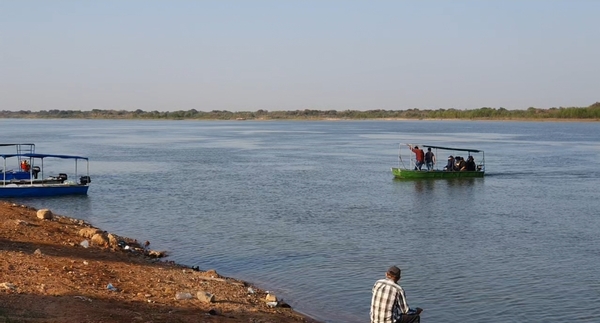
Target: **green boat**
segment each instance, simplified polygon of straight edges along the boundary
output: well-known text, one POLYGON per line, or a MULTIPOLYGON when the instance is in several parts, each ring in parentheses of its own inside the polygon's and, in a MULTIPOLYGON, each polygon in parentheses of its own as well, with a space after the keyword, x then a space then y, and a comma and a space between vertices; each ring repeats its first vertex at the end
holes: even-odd
POLYGON ((483 150, 425 145, 420 146, 408 144, 399 144, 399 158, 398 167, 391 168, 393 174, 395 178, 404 179, 434 179, 457 178, 477 178, 484 177, 485 171, 485 155, 483 150), (418 153, 417 149, 421 150, 423 154, 431 152, 435 157, 434 162, 424 163, 418 163, 415 157, 418 153), (403 152, 407 158, 408 167, 407 168, 402 157, 403 152), (402 149, 406 145, 408 149, 402 149))

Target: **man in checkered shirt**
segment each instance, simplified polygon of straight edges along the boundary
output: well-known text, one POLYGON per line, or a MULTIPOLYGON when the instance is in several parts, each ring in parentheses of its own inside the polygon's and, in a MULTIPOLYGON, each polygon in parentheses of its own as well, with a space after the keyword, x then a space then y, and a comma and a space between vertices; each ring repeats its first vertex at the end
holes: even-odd
POLYGON ((372 292, 373 292, 370 315, 371 317, 371 323, 420 323, 420 318, 421 308, 410 309, 407 303, 404 291, 398 283, 401 276, 401 270, 396 266, 391 266, 386 273, 386 278, 378 280, 373 287, 372 292))

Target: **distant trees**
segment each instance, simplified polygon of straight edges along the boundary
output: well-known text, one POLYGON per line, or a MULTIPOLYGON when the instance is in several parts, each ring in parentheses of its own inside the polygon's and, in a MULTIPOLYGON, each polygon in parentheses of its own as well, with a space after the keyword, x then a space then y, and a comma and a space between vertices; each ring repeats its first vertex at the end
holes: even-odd
POLYGON ((147 112, 140 109, 134 111, 94 109, 90 111, 70 110, 44 110, 37 112, 32 112, 27 110, 13 111, 0 111, 0 118, 44 118, 77 119, 157 119, 180 120, 243 120, 292 119, 313 120, 332 119, 396 119, 400 118, 407 119, 462 119, 477 120, 560 119, 600 120, 600 102, 596 102, 588 107, 564 107, 545 109, 530 107, 525 110, 508 110, 504 108, 497 108, 485 107, 469 110, 448 109, 426 110, 415 109, 401 110, 388 110, 380 109, 364 111, 352 110, 339 111, 335 110, 322 110, 309 109, 289 111, 269 111, 261 109, 254 112, 248 111, 231 112, 225 110, 199 111, 195 109, 170 111, 161 112, 156 110, 147 112))

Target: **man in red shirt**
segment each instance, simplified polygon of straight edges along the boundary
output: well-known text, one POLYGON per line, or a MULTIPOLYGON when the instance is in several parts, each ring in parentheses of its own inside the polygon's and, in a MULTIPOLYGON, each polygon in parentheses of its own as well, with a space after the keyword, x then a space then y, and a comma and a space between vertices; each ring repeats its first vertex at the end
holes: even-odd
POLYGON ((421 170, 421 168, 424 163, 424 151, 422 150, 417 146, 416 145, 413 149, 412 145, 408 144, 408 145, 411 150, 411 151, 415 153, 416 162, 415 163, 415 170, 421 170))

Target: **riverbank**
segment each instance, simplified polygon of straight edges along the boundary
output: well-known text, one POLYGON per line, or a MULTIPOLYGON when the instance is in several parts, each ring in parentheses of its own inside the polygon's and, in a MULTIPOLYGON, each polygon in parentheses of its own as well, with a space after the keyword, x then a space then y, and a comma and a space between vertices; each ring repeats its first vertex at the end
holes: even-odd
POLYGON ((0 322, 59 322, 63 323, 100 322, 252 322, 256 323, 295 322, 319 323, 310 318, 294 311, 282 300, 246 282, 221 276, 214 270, 188 267, 164 260, 164 252, 151 250, 151 245, 105 232, 77 219, 56 215, 29 207, 0 201, 0 322))

